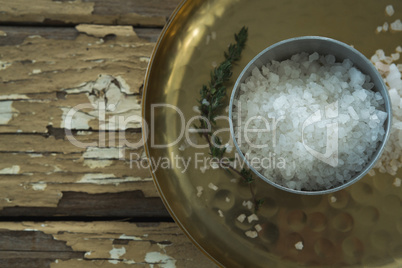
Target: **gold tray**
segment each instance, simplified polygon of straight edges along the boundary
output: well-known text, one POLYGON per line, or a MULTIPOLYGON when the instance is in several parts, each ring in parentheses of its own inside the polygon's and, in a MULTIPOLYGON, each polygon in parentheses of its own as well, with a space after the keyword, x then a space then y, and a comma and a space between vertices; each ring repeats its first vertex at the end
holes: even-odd
MULTIPOLYGON (((233 267, 297 267, 304 266, 335 267, 364 267, 368 266, 391 267, 402 267, 402 188, 393 186, 395 177, 377 173, 375 177, 367 176, 349 188, 332 194, 320 196, 301 196, 281 191, 257 179, 256 183, 257 195, 266 200, 258 213, 259 223, 263 229, 255 239, 246 236, 245 231, 253 229, 256 222, 248 223, 247 218, 242 224, 235 219, 241 214, 251 215, 253 213, 241 204, 251 198, 248 186, 230 181, 235 177, 222 170, 207 169, 204 174, 195 164, 196 154, 199 160, 209 156, 206 149, 187 148, 182 152, 183 139, 175 145, 167 148, 156 148, 150 143, 165 144, 173 142, 181 135, 182 123, 177 111, 171 108, 152 107, 153 104, 163 103, 177 106, 186 118, 185 122, 197 114, 193 111, 202 84, 207 82, 213 65, 223 60, 223 52, 233 40, 233 35, 244 25, 249 28, 249 39, 240 62, 234 66, 232 84, 228 85, 228 97, 234 81, 246 64, 259 52, 273 43, 292 37, 306 35, 317 35, 330 37, 352 45, 369 58, 381 47, 389 55, 402 41, 402 32, 375 34, 376 27, 402 17, 402 1, 390 0, 386 2, 377 0, 221 0, 191 0, 183 1, 166 26, 157 44, 149 66, 144 88, 143 117, 150 127, 147 133, 146 150, 148 158, 155 161, 169 161, 173 165, 175 159, 192 159, 189 169, 158 167, 152 163, 154 181, 167 208, 177 223, 197 246, 220 266, 233 267), (386 4, 393 4, 396 13, 390 18, 384 13, 386 4), (203 186, 202 197, 197 196, 196 186, 203 186), (304 249, 298 251, 294 245, 301 240, 304 249), (211 182, 219 188, 216 192, 207 186, 211 182)), ((229 130, 222 135, 226 143, 229 139, 229 130)), ((228 128, 228 122, 219 122, 221 127, 228 128)), ((198 137, 199 145, 204 141, 198 137)), ((402 177, 400 170, 396 177, 402 177)))

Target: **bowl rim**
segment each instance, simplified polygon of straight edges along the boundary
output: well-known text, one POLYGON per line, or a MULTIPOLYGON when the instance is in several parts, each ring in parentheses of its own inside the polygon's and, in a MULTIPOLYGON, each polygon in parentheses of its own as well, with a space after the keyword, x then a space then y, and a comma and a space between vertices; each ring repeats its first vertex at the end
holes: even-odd
POLYGON ((336 39, 320 36, 301 36, 283 40, 269 46, 257 54, 243 69, 237 79, 232 91, 229 104, 229 115, 230 135, 238 153, 247 166, 260 178, 264 181, 281 190, 295 194, 308 195, 320 195, 332 193, 343 189, 353 184, 358 181, 368 173, 373 168, 383 152, 389 139, 392 121, 392 108, 388 90, 383 79, 373 64, 359 51, 353 47, 336 39), (378 91, 383 91, 385 113, 386 112, 388 117, 384 123, 385 127, 385 132, 383 141, 382 141, 366 167, 349 180, 346 182, 338 186, 323 190, 311 191, 296 190, 278 184, 263 175, 252 166, 242 152, 238 144, 234 133, 233 112, 233 106, 236 94, 239 89, 240 82, 245 74, 254 64, 259 58, 272 49, 291 42, 305 41, 306 40, 318 40, 335 44, 335 45, 343 47, 349 50, 357 56, 362 59, 363 63, 376 75, 379 81, 380 85, 377 85, 378 91))

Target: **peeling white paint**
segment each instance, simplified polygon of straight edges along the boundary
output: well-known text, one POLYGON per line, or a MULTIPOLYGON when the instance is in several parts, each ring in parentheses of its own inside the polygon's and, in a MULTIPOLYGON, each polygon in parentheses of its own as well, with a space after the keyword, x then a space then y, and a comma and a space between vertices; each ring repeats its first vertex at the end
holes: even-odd
POLYGON ((32 74, 40 74, 42 72, 41 69, 33 69, 32 72, 32 74))
POLYGON ((121 148, 106 148, 92 147, 88 147, 84 153, 83 155, 84 159, 98 159, 102 160, 113 159, 121 159, 123 156, 123 152, 121 148))
POLYGON ((27 228, 23 230, 26 231, 35 231, 36 232, 40 230, 36 229, 27 228))
POLYGON ((3 124, 8 124, 11 119, 12 119, 13 115, 12 101, 1 101, 0 104, 0 125, 3 124))
POLYGON ((149 63, 150 61, 150 57, 140 57, 139 60, 140 58, 140 62, 144 62, 149 63))
POLYGON ((129 177, 125 177, 125 181, 135 182, 138 181, 150 181, 154 180, 150 177, 146 178, 136 177, 127 176, 129 177))
POLYGON ((140 237, 134 236, 128 236, 124 234, 120 236, 119 239, 128 240, 139 241, 141 241, 144 240, 140 237))
POLYGON ((102 185, 113 184, 117 185, 121 183, 131 182, 135 181, 139 181, 143 179, 135 177, 117 177, 116 178, 114 174, 92 173, 88 173, 83 176, 77 183, 86 183, 102 185))
POLYGON ((4 200, 8 203, 12 203, 12 200, 8 198, 4 198, 4 200))
POLYGON ((2 61, 0 61, 0 70, 4 70, 11 66, 12 64, 8 62, 2 61))
POLYGON ((9 95, 2 95, 0 96, 0 100, 7 100, 24 99, 29 99, 29 97, 27 95, 23 94, 13 94, 9 95))
POLYGON ((87 252, 84 254, 84 257, 86 257, 91 255, 91 251, 87 252))
POLYGON ((40 182, 32 184, 32 189, 36 191, 44 191, 46 189, 47 185, 47 184, 43 182, 40 182))
MULTIPOLYGON (((68 94, 85 93, 90 103, 85 108, 90 109, 85 115, 81 111, 77 111, 76 118, 93 119, 99 120, 99 128, 103 130, 124 130, 130 128, 140 128, 142 123, 141 112, 141 105, 137 103, 139 98, 131 92, 131 88, 121 76, 100 75, 96 81, 87 82, 73 88, 63 89, 68 94)), ((63 120, 66 116, 68 111, 63 110, 63 120)))
POLYGON ((87 24, 80 24, 75 27, 78 31, 86 34, 89 35, 97 37, 102 38, 108 34, 114 34, 118 36, 137 36, 132 26, 111 26, 87 24))
POLYGON ((57 172, 64 171, 62 169, 55 165, 55 166, 52 167, 54 168, 53 172, 57 172))
POLYGON ((110 174, 94 173, 87 173, 89 174, 85 174, 78 183, 96 183, 103 184, 105 179, 116 178, 114 174, 110 174))
POLYGON ((163 254, 159 252, 148 252, 145 257, 145 261, 148 263, 150 263, 150 267, 153 268, 154 266, 154 264, 156 264, 161 268, 176 268, 176 260, 173 258, 165 254, 163 254))
POLYGON ((32 158, 44 157, 43 156, 43 154, 33 153, 29 154, 28 155, 32 158))
POLYGON ((126 252, 126 251, 125 247, 119 248, 115 248, 113 245, 113 249, 109 251, 111 260, 109 260, 110 263, 115 264, 119 263, 119 261, 120 257, 124 255, 126 252))
POLYGON ((79 136, 85 136, 90 135, 94 132, 90 131, 77 131, 76 135, 77 134, 79 136))
POLYGON ((20 170, 20 166, 16 165, 11 166, 13 167, 4 168, 0 170, 0 174, 18 174, 20 170))
POLYGON ((92 169, 98 168, 102 168, 107 167, 113 164, 113 161, 109 160, 91 160, 85 159, 83 165, 86 166, 87 166, 92 169))
POLYGON ((61 123, 61 128, 72 129, 88 129, 90 128, 89 123, 89 121, 95 119, 95 117, 81 111, 74 110, 73 108, 60 108, 63 112, 61 123))
POLYGON ((166 252, 165 249, 166 247, 171 246, 171 244, 167 244, 157 243, 157 244, 159 247, 160 248, 165 252, 166 252))

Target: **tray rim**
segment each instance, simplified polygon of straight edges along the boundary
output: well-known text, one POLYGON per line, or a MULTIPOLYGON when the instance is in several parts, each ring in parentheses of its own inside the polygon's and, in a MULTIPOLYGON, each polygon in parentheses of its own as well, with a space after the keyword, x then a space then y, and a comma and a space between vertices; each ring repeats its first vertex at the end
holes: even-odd
MULTIPOLYGON (((146 71, 144 78, 144 89, 142 93, 141 115, 143 120, 145 121, 145 117, 146 111, 145 107, 146 99, 148 91, 148 87, 151 70, 155 61, 155 57, 162 43, 165 38, 166 33, 169 31, 173 21, 175 20, 179 12, 188 1, 189 0, 181 0, 172 13, 163 28, 160 34, 152 52, 146 71)), ((187 230, 184 226, 171 208, 159 184, 155 174, 153 171, 152 162, 149 166, 149 170, 152 176, 153 181, 164 205, 175 222, 187 237, 203 254, 220 267, 224 268, 225 266, 209 254, 196 240, 187 230)), ((148 159, 150 158, 150 154, 147 140, 146 138, 148 134, 146 130, 142 128, 142 138, 144 142, 144 150, 148 159)))

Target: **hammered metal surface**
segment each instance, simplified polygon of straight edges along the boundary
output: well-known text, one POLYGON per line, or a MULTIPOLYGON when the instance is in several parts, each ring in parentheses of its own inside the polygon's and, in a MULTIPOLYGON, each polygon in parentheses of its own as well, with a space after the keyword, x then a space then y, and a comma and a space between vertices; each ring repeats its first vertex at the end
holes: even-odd
MULTIPOLYGON (((252 199, 247 185, 233 182, 234 177, 221 170, 208 169, 204 173, 200 167, 204 164, 196 161, 208 157, 207 150, 188 147, 183 151, 178 149, 184 143, 184 136, 176 145, 161 149, 154 148, 148 139, 146 147, 148 157, 157 160, 165 157, 173 163, 177 158, 191 159, 190 168, 157 168, 153 175, 159 191, 167 207, 176 221, 196 244, 220 265, 228 267, 336 267, 340 266, 351 267, 402 267, 402 188, 394 185, 395 177, 378 173, 373 177, 367 176, 347 189, 327 195, 315 196, 304 196, 283 192, 259 180, 256 183, 257 195, 266 200, 258 214, 259 220, 251 223, 246 220, 242 223, 235 219, 241 214, 249 215, 253 212, 242 205, 244 201, 252 199), (263 228, 254 239, 247 237, 245 232, 253 229, 257 223, 263 228), (197 197, 197 186, 203 186, 202 197, 197 197), (210 182, 219 188, 215 191, 207 186, 210 182), (296 249, 295 244, 303 243, 303 250, 296 249)), ((182 123, 176 110, 169 108, 156 108, 151 122, 151 104, 166 103, 177 106, 185 117, 185 123, 197 113, 193 111, 201 85, 207 81, 213 65, 223 60, 222 53, 233 38, 233 34, 245 24, 249 29, 249 40, 241 60, 234 68, 234 79, 255 55, 269 45, 288 38, 305 35, 318 35, 330 37, 352 45, 368 57, 374 54, 375 50, 381 48, 389 55, 402 41, 402 33, 388 33, 375 34, 375 27, 402 17, 402 1, 356 0, 352 1, 314 0, 253 1, 239 0, 191 0, 183 2, 159 41, 151 62, 144 89, 144 118, 150 126, 154 144, 165 144, 173 142, 181 135, 182 123), (384 12, 386 4, 392 4, 397 12, 391 17, 387 17, 384 12)), ((222 134, 225 142, 229 141, 228 121, 220 120, 217 125, 226 129, 222 134)), ((202 139, 191 137, 201 144, 205 143, 202 139)), ((228 86, 228 97, 234 83, 228 86)), ((396 177, 402 177, 400 170, 396 177)))

